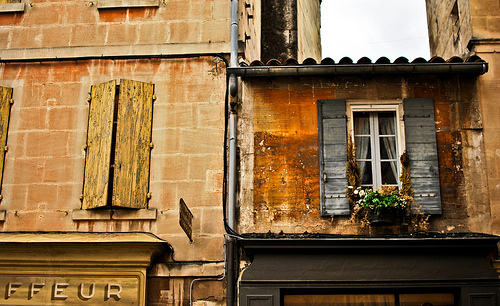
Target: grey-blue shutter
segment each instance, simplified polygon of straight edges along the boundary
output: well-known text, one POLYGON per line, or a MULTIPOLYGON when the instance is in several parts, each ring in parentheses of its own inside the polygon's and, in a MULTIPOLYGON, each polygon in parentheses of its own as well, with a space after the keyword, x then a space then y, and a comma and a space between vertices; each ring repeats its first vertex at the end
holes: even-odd
POLYGON ((330 215, 350 215, 349 202, 346 196, 347 182, 345 169, 347 161, 347 136, 346 101, 339 99, 333 100, 324 100, 318 101, 319 150, 320 166, 320 183, 321 211, 323 216, 330 215))
POLYGON ((404 114, 406 138, 406 149, 410 158, 410 169, 411 180, 414 192, 414 199, 420 206, 421 212, 432 214, 441 214, 441 204, 439 175, 438 154, 436 142, 436 133, 434 115, 433 99, 405 99, 403 103, 404 105, 404 114))

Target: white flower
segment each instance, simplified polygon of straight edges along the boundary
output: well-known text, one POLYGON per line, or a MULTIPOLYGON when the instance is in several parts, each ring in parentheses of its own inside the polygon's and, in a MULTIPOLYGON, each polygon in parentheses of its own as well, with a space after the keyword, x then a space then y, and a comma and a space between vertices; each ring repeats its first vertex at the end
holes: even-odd
POLYGON ((360 190, 360 192, 359 193, 361 197, 364 197, 365 195, 365 191, 364 190, 360 190))
POLYGON ((354 190, 354 194, 356 195, 360 192, 357 190, 358 189, 354 190))

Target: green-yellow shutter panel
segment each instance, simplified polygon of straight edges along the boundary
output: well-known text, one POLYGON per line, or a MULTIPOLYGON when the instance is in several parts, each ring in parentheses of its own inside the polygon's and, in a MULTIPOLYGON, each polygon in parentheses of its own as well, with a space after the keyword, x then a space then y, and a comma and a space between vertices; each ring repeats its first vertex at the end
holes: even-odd
POLYGON ((84 190, 82 208, 86 209, 106 206, 108 201, 108 196, 110 172, 110 167, 113 132, 113 121, 115 105, 116 87, 116 81, 112 81, 92 86, 88 125, 87 142, 84 184, 84 190))
POLYGON ((128 80, 120 80, 120 90, 117 117, 117 126, 113 191, 113 206, 136 208, 147 208, 147 197, 149 185, 149 176, 152 124, 153 106, 154 84, 128 80))
POLYGON ((9 121, 12 96, 13 89, 5 87, 0 87, 0 182, 2 181, 3 175, 4 162, 5 154, 5 150, 7 142, 7 138, 9 121))

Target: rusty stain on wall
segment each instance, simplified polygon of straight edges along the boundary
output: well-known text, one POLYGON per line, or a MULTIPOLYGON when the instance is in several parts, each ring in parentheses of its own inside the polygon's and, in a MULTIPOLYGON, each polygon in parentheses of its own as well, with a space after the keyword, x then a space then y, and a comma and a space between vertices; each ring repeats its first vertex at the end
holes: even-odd
POLYGON ((303 216, 316 217, 320 217, 319 196, 319 178, 316 100, 331 98, 334 92, 330 89, 317 90, 307 89, 289 90, 285 89, 259 91, 255 93, 254 112, 254 205, 255 219, 264 212, 269 221, 281 223, 298 222, 303 216))

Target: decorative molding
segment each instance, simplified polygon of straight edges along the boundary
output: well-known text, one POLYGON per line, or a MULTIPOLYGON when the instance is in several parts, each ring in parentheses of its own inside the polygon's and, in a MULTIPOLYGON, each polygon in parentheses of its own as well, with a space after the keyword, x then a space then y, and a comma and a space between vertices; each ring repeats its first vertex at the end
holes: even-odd
POLYGON ((99 46, 58 47, 48 48, 36 48, 6 49, 0 50, 0 62, 5 61, 24 61, 29 60, 33 61, 46 59, 77 60, 85 60, 91 58, 122 57, 125 59, 128 57, 132 58, 140 56, 146 57, 171 56, 191 54, 210 54, 229 53, 230 49, 230 42, 221 42, 219 43, 199 43, 177 44, 157 44, 135 45, 99 46))
POLYGON ((72 211, 72 217, 74 221, 95 220, 156 220, 157 216, 157 209, 141 209, 137 210, 125 209, 104 209, 86 210, 78 209, 72 211))
POLYGON ((6 211, 4 210, 0 210, 0 222, 4 222, 6 217, 6 211))
POLYGON ((139 7, 159 7, 160 3, 160 0, 101 0, 97 1, 97 9, 116 8, 139 7))
POLYGON ((0 13, 4 13, 13 12, 11 13, 20 12, 24 12, 25 8, 25 4, 23 3, 7 3, 5 4, 0 4, 0 13))

